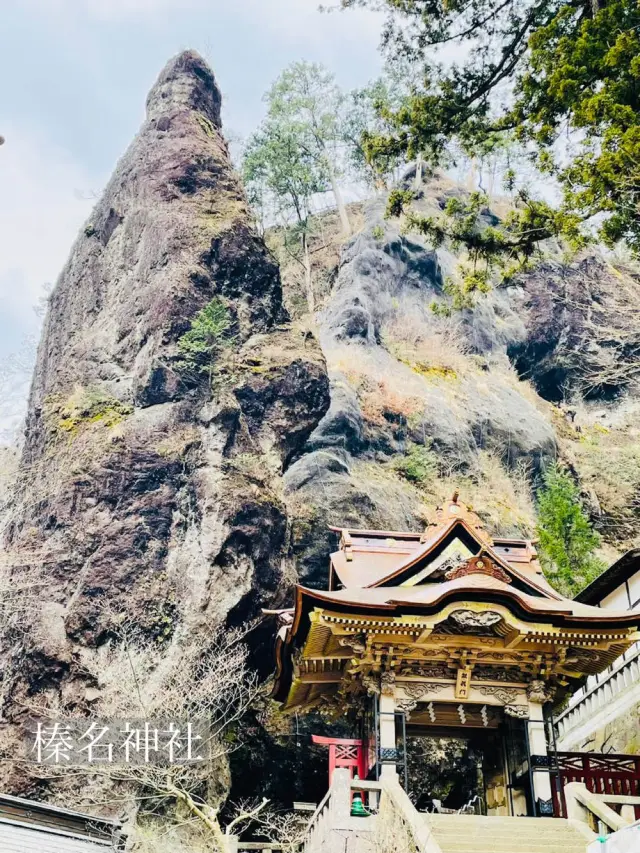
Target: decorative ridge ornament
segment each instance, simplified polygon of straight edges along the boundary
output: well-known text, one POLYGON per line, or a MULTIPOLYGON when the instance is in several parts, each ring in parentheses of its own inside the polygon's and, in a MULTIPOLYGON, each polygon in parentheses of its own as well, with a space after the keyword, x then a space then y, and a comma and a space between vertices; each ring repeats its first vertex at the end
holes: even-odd
POLYGON ((349 562, 353 561, 353 541, 351 537, 350 533, 348 529, 343 529, 341 532, 340 547, 344 552, 346 561, 349 562))
POLYGON ((512 583, 512 578, 483 551, 480 554, 456 566, 445 573, 446 580, 453 580, 473 574, 481 574, 489 576, 508 584, 512 583))
POLYGON ((486 530, 482 521, 469 505, 459 502, 459 492, 456 488, 451 499, 436 509, 435 518, 429 522, 421 538, 422 543, 426 541, 438 530, 442 528, 456 518, 463 521, 475 532, 477 536, 489 546, 493 546, 493 540, 486 530))

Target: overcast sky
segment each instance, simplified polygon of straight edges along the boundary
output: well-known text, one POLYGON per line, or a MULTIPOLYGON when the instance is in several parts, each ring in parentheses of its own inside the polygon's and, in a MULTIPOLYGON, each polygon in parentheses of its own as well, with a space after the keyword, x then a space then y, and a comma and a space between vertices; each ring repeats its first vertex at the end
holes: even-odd
POLYGON ((56 280, 76 233, 113 168, 142 121, 146 94, 167 59, 184 48, 195 48, 211 63, 224 96, 225 128, 245 137, 263 117, 262 94, 286 64, 302 58, 325 63, 345 88, 361 85, 378 73, 381 62, 377 49, 381 22, 371 12, 319 13, 319 0, 0 0, 0 132, 7 140, 0 150, 0 360, 17 349, 26 335, 38 328, 33 308, 44 283, 56 280))

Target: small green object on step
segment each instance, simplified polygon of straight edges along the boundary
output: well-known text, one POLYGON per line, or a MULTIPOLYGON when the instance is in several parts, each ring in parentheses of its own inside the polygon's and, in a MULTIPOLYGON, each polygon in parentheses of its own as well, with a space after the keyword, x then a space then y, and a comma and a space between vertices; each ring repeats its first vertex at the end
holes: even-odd
POLYGON ((365 807, 363 803, 362 798, 360 793, 355 793, 353 797, 351 811, 351 816, 369 816, 369 813, 365 807))

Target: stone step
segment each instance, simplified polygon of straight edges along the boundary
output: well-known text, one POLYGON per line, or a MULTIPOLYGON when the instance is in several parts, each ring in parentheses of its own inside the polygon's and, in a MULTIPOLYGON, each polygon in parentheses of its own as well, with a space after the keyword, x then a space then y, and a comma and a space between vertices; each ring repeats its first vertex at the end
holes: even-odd
POLYGON ((444 853, 512 853, 517 850, 521 853, 548 853, 556 850, 562 853, 586 853, 587 839, 565 839, 561 838, 545 839, 533 839, 516 836, 509 838, 480 841, 474 837, 456 840, 446 839, 434 833, 434 838, 438 843, 444 853))
POLYGON ((467 836, 472 832, 476 837, 492 837, 498 835, 512 836, 515 831, 522 837, 526 836, 535 838, 539 837, 558 836, 564 837, 575 832, 572 827, 541 829, 537 830, 528 827, 524 827, 516 825, 509 828, 499 826, 494 828, 475 827, 448 826, 436 825, 429 823, 433 830, 443 834, 459 834, 467 836))
POLYGON ((513 833, 517 833, 519 837, 543 838, 552 837, 570 837, 576 833, 571 827, 555 829, 543 829, 537 830, 526 827, 516 826, 511 828, 497 827, 488 829, 482 828, 434 825, 435 824, 429 824, 434 831, 444 835, 462 835, 466 837, 471 833, 476 837, 496 837, 500 836, 513 837, 513 833))
POLYGON ((493 831, 497 830, 511 831, 515 828, 527 832, 540 832, 573 830, 572 826, 561 819, 548 820, 540 819, 534 824, 522 823, 516 818, 509 823, 495 821, 491 818, 486 822, 480 823, 472 820, 468 821, 463 820, 457 821, 434 821, 431 815, 422 815, 432 825, 444 829, 452 828, 463 831, 493 831))
POLYGON ((440 815, 427 814, 425 819, 443 853, 586 853, 587 841, 573 826, 564 820, 521 817, 492 817, 472 815, 440 815))
POLYGON ((587 841, 579 847, 568 847, 564 844, 560 843, 538 845, 534 847, 528 844, 523 844, 517 839, 512 839, 510 844, 506 845, 497 845, 482 847, 478 847, 472 840, 465 845, 453 846, 446 844, 442 844, 437 840, 442 853, 586 853, 587 847, 587 841))
POLYGON ((430 821, 447 823, 452 822, 460 822, 478 824, 501 824, 512 825, 516 822, 521 825, 540 826, 547 824, 555 824, 566 825, 561 818, 523 816, 511 816, 505 815, 499 816, 471 815, 426 813, 430 821))

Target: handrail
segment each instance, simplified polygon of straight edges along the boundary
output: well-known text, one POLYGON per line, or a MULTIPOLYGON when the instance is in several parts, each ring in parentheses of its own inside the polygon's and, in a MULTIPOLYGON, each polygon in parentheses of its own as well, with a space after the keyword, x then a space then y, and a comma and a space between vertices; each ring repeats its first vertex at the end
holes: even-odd
POLYGON ((629 826, 631 822, 625 819, 610 807, 609 803, 624 805, 640 805, 640 797, 632 797, 624 795, 601 795, 590 792, 584 783, 572 782, 564 786, 564 790, 567 807, 567 817, 589 824, 594 831, 600 828, 593 823, 600 822, 612 833, 629 826))
POLYGON ((604 673, 605 677, 592 686, 587 689, 581 688, 584 692, 578 691, 571 697, 567 706, 556 718, 556 722, 568 715, 570 711, 574 709, 595 693, 601 688, 626 669, 631 667, 632 663, 640 663, 640 647, 632 653, 630 657, 619 659, 613 663, 610 671, 604 673))
POLYGON ((382 796, 387 796, 397 812, 408 828, 418 853, 442 853, 441 848, 435 840, 430 826, 423 815, 418 811, 400 784, 397 773, 382 779, 382 796))
POLYGON ((320 815, 327 805, 331 797, 332 791, 330 787, 327 792, 323 798, 320 802, 313 814, 307 823, 306 832, 309 832, 312 827, 317 820, 320 815))
POLYGON ((572 732, 592 718, 594 714, 607 706, 613 698, 637 683, 640 676, 640 648, 629 657, 615 663, 611 672, 607 673, 605 678, 583 692, 578 692, 573 695, 567 708, 562 711, 555 720, 558 730, 558 738, 561 744, 564 738, 570 739, 572 732))
POLYGON ((417 810, 400 784, 397 774, 390 774, 379 781, 372 781, 350 778, 347 769, 336 768, 333 775, 332 785, 312 816, 307 826, 303 846, 305 853, 315 853, 331 848, 331 833, 348 831, 355 837, 370 835, 374 830, 381 831, 386 810, 390 807, 392 821, 400 820, 417 853, 441 853, 441 849, 435 841, 430 827, 424 818, 417 810), (352 817, 351 812, 351 792, 367 792, 371 795, 378 794, 378 802, 374 805, 370 796, 369 817, 352 817))

